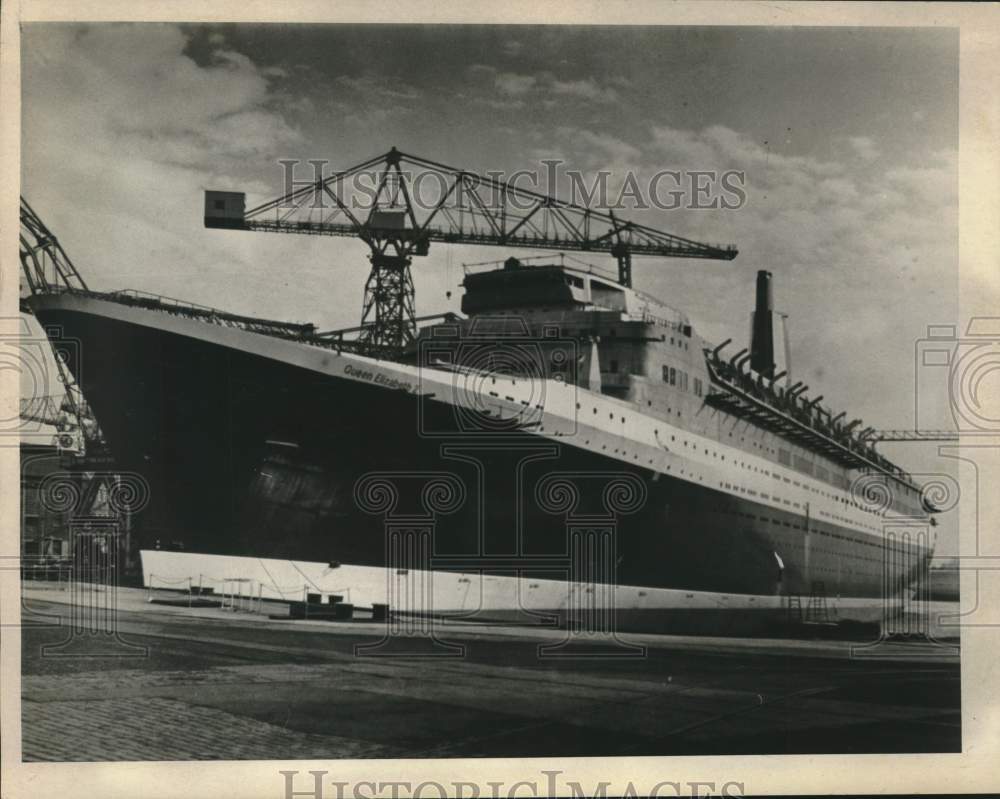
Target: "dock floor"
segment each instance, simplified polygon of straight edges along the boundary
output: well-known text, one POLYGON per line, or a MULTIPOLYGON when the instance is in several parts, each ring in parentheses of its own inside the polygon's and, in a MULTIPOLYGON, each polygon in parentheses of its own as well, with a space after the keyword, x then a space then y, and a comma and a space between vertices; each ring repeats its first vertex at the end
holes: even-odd
POLYGON ((266 616, 215 608, 191 608, 149 604, 145 590, 117 589, 116 636, 104 633, 71 635, 73 622, 100 627, 108 618, 70 605, 70 594, 52 585, 25 583, 22 617, 22 747, 24 760, 39 761, 595 756, 610 755, 940 752, 961 751, 960 678, 957 649, 904 643, 872 645, 857 642, 638 635, 568 637, 564 630, 468 624, 437 625, 434 639, 415 634, 386 637, 386 623, 272 620, 266 616))

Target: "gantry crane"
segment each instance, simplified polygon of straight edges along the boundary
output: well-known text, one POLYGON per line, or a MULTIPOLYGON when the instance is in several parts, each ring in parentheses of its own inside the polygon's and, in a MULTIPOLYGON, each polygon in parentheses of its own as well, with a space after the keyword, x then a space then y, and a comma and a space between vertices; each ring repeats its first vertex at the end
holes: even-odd
POLYGON ((895 429, 893 430, 877 430, 863 431, 858 437, 874 443, 885 441, 892 442, 959 442, 959 431, 937 430, 927 430, 895 429))
POLYGON ((370 248, 371 271, 366 284, 359 339, 364 352, 379 357, 395 357, 414 341, 416 334, 413 285, 409 268, 414 256, 427 256, 431 242, 582 251, 611 254, 617 259, 619 283, 631 287, 631 257, 637 255, 730 260, 737 256, 737 249, 703 244, 616 217, 614 213, 577 205, 503 181, 403 153, 393 147, 389 152, 293 190, 276 199, 246 211, 244 193, 206 191, 204 226, 211 228, 354 237, 362 239, 370 248), (417 187, 431 185, 439 190, 433 201, 414 202, 417 187), (369 174, 373 181, 361 204, 357 203, 359 180, 369 174))
MULTIPOLYGON (((105 452, 106 443, 94 416, 79 387, 57 348, 52 348, 52 354, 63 393, 59 395, 44 395, 21 398, 18 417, 23 421, 50 425, 57 430, 56 442, 60 449, 97 454, 105 452)), ((20 221, 19 252, 24 282, 24 293, 33 294, 57 291, 88 291, 86 283, 57 239, 22 196, 20 202, 20 221)), ((22 298, 21 311, 28 314, 32 313, 22 298)))
POLYGON ((87 290, 87 285, 54 235, 44 224, 25 199, 20 197, 20 225, 19 254, 27 291, 32 294, 52 290, 56 287, 87 290))

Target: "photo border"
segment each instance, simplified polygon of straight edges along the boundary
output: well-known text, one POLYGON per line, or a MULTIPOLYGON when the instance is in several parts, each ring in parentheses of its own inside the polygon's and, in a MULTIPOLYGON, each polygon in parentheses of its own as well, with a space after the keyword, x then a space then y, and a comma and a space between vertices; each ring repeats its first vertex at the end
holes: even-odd
MULTIPOLYGON (((4 626, 1 656, 3 796, 193 797, 230 795, 275 797, 284 795, 283 771, 328 771, 327 796, 336 796, 331 782, 355 783, 405 778, 422 781, 479 783, 482 796, 489 796, 488 782, 544 781, 544 770, 557 770, 585 787, 608 781, 607 796, 620 795, 630 782, 640 788, 662 782, 742 783, 742 794, 889 793, 941 793, 982 791, 999 788, 995 768, 1000 717, 995 664, 1000 648, 998 629, 963 628, 961 645, 963 754, 709 756, 577 758, 96 763, 20 763, 20 637, 16 622, 21 607, 17 579, 0 580, 0 609, 4 626)), ((563 3, 531 1, 476 6, 459 2, 414 2, 406 4, 406 23, 704 25, 912 27, 958 27, 960 33, 959 264, 960 326, 973 317, 998 314, 990 295, 998 289, 997 254, 1000 250, 1000 94, 1000 28, 996 5, 933 3, 849 3, 599 2, 563 3)), ((2 171, 0 264, 0 314, 9 318, 16 312, 18 203, 20 166, 20 21, 313 22, 400 23, 400 3, 387 3, 232 0, 161 2, 128 0, 6 0, 0 24, 0 146, 2 171)), ((19 473, 17 448, 0 448, 0 525, 1 555, 19 552, 19 473)), ((979 542, 989 553, 996 552, 1000 518, 980 518, 979 542)), ((19 395, 16 376, 0 372, 0 397, 4 403, 19 395)), ((962 570, 962 590, 975 590, 976 573, 962 570)), ((975 492, 974 478, 962 471, 963 491, 975 492)), ((978 601, 1000 607, 1000 590, 978 601)))

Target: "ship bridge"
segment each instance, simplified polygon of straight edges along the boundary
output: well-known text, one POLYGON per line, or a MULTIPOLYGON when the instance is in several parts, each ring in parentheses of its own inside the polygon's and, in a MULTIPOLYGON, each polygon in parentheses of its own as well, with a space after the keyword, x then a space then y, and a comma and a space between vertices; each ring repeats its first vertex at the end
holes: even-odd
POLYGON ((637 321, 656 324, 690 334, 691 324, 686 315, 649 295, 621 285, 611 276, 589 265, 569 266, 564 263, 531 265, 513 257, 505 260, 501 268, 478 272, 466 270, 461 309, 467 315, 499 315, 515 312, 532 313, 541 310, 618 312, 624 321, 637 321))

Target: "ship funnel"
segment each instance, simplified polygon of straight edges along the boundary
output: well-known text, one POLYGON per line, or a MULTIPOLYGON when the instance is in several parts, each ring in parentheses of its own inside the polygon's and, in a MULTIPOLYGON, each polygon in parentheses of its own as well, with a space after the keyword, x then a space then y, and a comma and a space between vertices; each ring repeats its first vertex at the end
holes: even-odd
POLYGON ((758 373, 770 377, 775 370, 774 350, 773 297, 770 271, 761 270, 757 272, 756 289, 756 303, 751 319, 751 368, 758 373))
POLYGON ((757 274, 755 308, 751 315, 750 347, 751 357, 751 369, 775 383, 783 376, 785 388, 792 384, 787 319, 787 315, 774 310, 772 276, 770 271, 760 270, 757 274))

